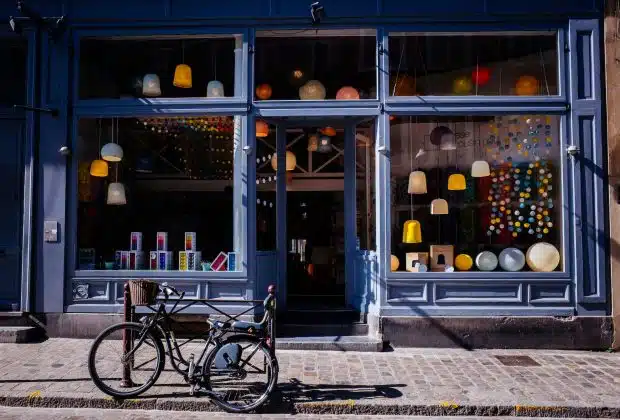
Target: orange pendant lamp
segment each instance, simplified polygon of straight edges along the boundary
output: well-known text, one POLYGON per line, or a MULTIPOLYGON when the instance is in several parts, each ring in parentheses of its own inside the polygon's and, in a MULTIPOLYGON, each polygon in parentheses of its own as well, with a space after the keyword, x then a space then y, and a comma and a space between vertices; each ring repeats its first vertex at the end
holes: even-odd
POLYGON ((192 71, 189 65, 184 64, 184 43, 181 49, 183 49, 182 58, 183 63, 176 66, 173 81, 173 85, 180 88, 192 88, 192 71))

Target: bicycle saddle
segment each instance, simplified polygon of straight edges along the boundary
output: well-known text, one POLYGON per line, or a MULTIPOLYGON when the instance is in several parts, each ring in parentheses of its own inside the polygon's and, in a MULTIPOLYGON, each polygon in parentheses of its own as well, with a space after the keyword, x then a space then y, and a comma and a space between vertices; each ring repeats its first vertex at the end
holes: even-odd
POLYGON ((232 328, 236 330, 240 330, 252 333, 256 331, 261 331, 264 327, 263 323, 256 322, 236 321, 232 323, 232 328))
POLYGON ((207 321, 211 326, 212 328, 217 329, 228 329, 232 326, 231 325, 229 322, 224 322, 216 320, 212 320, 208 319, 207 321))

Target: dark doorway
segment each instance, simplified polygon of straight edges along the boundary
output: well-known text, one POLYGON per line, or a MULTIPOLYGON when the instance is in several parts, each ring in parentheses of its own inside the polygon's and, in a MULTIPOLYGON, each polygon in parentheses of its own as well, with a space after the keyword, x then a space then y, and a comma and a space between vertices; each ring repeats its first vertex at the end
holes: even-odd
POLYGON ((293 308, 329 308, 345 306, 345 251, 344 228, 344 191, 304 191, 304 192, 287 192, 287 230, 288 234, 287 273, 288 305, 293 308))

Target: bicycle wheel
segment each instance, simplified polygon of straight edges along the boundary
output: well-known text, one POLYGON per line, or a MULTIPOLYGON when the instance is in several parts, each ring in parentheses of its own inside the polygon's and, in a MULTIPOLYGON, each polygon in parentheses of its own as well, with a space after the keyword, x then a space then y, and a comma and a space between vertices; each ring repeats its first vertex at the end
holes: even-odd
POLYGON ((259 338, 247 335, 235 335, 226 339, 218 346, 209 352, 203 368, 203 386, 211 392, 212 400, 221 408, 228 412, 237 413, 249 412, 261 406, 267 401, 277 382, 278 372, 278 365, 277 360, 269 348, 259 338))
POLYGON ((138 323, 120 323, 112 326, 101 332, 92 345, 89 353, 88 362, 89 373, 95 384, 101 391, 115 398, 125 398, 137 396, 145 391, 155 383, 164 368, 165 352, 160 340, 150 331, 143 332, 144 326, 138 323), (123 348, 123 336, 127 337, 127 347, 123 348), (123 360, 124 354, 129 354, 128 360, 123 360))

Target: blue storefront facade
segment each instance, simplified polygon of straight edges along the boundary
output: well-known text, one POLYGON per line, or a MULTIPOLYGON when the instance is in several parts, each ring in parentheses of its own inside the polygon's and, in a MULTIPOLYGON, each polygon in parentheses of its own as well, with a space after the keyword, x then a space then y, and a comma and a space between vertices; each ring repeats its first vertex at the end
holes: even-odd
MULTIPOLYGON (((16 32, 7 23, 0 33, 6 56, 0 125, 6 143, 3 164, 3 245, 0 309, 45 315, 51 331, 67 334, 59 325, 95 322, 122 311, 122 286, 127 279, 147 278, 176 285, 190 297, 262 299, 268 284, 276 283, 282 313, 311 301, 357 311, 386 342, 420 345, 424 332, 454 329, 456 335, 480 331, 487 336, 512 334, 555 337, 559 346, 596 347, 609 345, 610 287, 603 64, 601 55, 603 2, 595 0, 501 2, 485 0, 423 2, 381 1, 322 1, 313 8, 309 1, 243 0, 215 4, 196 0, 122 1, 31 1, 21 13, 11 1, 0 7, 3 16, 14 16, 16 32)), ((244 306, 227 304, 231 311, 244 306)))

